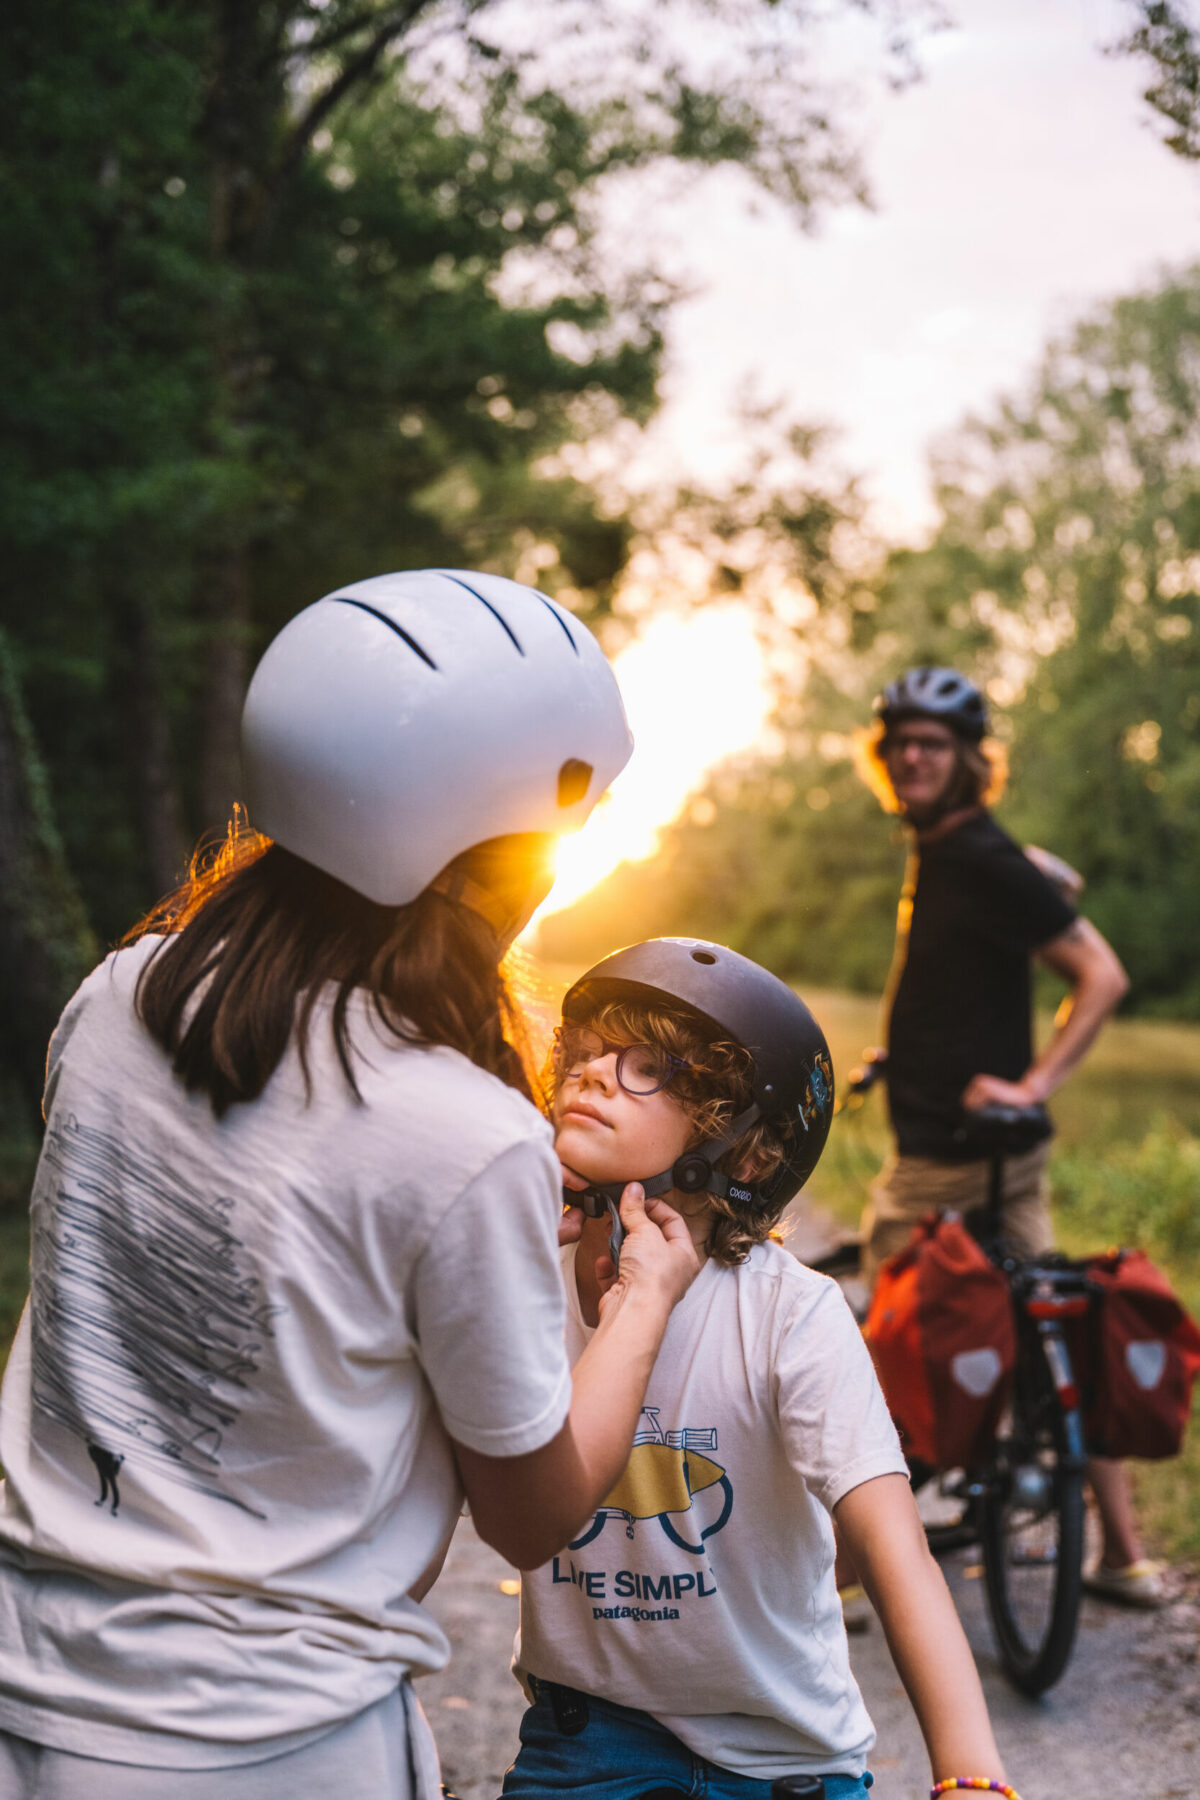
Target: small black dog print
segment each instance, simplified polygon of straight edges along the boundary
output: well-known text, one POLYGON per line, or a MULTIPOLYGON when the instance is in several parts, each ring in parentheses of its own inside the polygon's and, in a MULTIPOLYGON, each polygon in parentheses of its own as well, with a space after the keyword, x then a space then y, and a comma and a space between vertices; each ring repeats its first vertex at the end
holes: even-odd
POLYGON ((108 1498, 110 1489, 112 1498, 111 1512, 113 1516, 117 1516, 119 1504, 119 1494, 117 1482, 117 1473, 125 1459, 123 1454, 116 1455, 96 1444, 88 1443, 87 1449, 100 1477, 101 1488, 99 1497, 93 1504, 102 1507, 108 1498))

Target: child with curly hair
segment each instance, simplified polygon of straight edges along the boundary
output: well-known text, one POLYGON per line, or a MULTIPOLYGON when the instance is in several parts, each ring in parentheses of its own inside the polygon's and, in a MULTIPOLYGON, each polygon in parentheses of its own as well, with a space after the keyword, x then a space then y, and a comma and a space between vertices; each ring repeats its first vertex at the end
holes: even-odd
POLYGON ((875 1735, 851 1670, 834 1575, 834 1521, 856 1560, 921 1723, 937 1782, 980 1773, 1004 1782, 972 1656, 913 1504, 903 1455, 859 1332, 836 1284, 804 1267, 777 1240, 773 1227, 818 1160, 833 1112, 833 1081, 826 1041, 806 1005, 775 976, 717 944, 661 939, 610 955, 567 993, 551 1074, 557 1151, 582 1224, 563 1254, 568 1294, 567 1353, 578 1359, 596 1326, 619 1242, 617 1195, 631 1178, 682 1213, 704 1266, 672 1318, 654 1366, 627 1466, 588 1524, 561 1553, 523 1579, 516 1671, 531 1701, 504 1800, 541 1800, 552 1791, 628 1800, 660 1787, 721 1800, 769 1800, 771 1780, 790 1774, 822 1776, 828 1800, 860 1800, 872 1783, 865 1763, 875 1735))

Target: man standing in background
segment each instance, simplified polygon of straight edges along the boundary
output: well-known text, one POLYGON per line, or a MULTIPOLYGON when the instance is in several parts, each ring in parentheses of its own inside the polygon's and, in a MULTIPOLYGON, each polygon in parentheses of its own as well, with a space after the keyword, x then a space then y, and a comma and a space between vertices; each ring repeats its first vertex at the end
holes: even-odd
MULTIPOLYGON (((986 701, 976 685, 954 669, 918 667, 889 684, 876 704, 876 723, 862 745, 861 770, 887 811, 899 813, 912 834, 899 912, 896 951, 887 991, 887 1085, 894 1147, 874 1183, 863 1220, 864 1269, 872 1282, 881 1262, 905 1243, 917 1218, 933 1209, 969 1210, 986 1202, 989 1164, 963 1140, 963 1113, 991 1105, 1039 1109, 1079 1063, 1129 986, 1122 964, 1100 932, 1077 912, 1062 883, 1046 877, 1054 859, 1028 854, 999 827, 988 809, 1003 789, 1007 770, 1002 748, 989 738, 986 701), (1032 964, 1036 958, 1069 987, 1050 1043, 1035 1055, 1032 1030, 1032 964)), ((1088 1470, 1103 1524, 1103 1552, 1085 1578, 1091 1591, 1140 1606, 1158 1606, 1164 1597, 1160 1569, 1142 1557, 1124 1468, 1112 1460, 1093 1458, 1088 1470)), ((1003 1218, 1006 1235, 1025 1254, 1036 1255, 1052 1247, 1047 1164, 1053 1127, 1045 1114, 1031 1148, 1004 1160, 1003 1218)))

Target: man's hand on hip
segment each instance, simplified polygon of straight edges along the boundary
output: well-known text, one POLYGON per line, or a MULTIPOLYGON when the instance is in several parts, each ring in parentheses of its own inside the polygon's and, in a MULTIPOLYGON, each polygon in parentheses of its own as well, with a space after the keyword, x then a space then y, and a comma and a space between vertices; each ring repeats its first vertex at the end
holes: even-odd
POLYGON ((976 1074, 961 1095, 960 1104, 966 1111, 974 1111, 989 1106, 997 1105, 1025 1109, 1042 1103, 1045 1097, 1041 1084, 1027 1076, 1015 1083, 989 1074, 976 1074))

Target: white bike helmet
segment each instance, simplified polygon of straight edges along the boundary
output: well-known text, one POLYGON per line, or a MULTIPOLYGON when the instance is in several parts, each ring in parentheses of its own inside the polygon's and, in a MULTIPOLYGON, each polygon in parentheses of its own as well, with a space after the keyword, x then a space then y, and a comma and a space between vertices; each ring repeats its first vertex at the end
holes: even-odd
POLYGON ((339 588, 295 616, 269 645, 250 683, 242 721, 243 765, 250 821, 279 844, 381 905, 400 905, 415 898, 456 855, 482 841, 518 833, 559 833, 577 828, 631 754, 632 741, 614 674, 590 630, 544 594, 502 577, 451 569, 386 574, 339 588))

